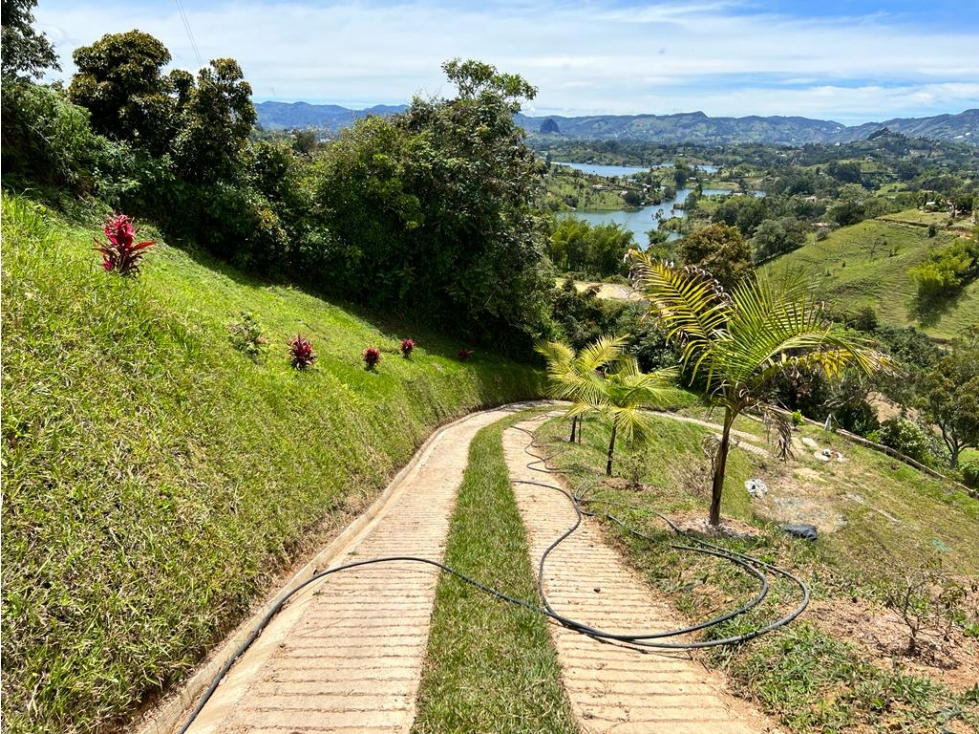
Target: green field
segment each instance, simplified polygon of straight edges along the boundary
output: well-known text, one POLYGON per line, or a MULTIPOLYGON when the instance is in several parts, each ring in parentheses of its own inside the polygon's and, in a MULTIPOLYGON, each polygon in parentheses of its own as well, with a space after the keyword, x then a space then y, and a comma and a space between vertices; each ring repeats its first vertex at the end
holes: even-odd
MULTIPOLYGON (((959 295, 937 310, 920 310, 916 301, 916 287, 908 274, 909 269, 919 264, 932 252, 952 242, 956 235, 941 230, 935 237, 929 239, 927 227, 893 221, 870 220, 834 231, 822 241, 810 241, 807 245, 764 266, 762 272, 775 273, 803 270, 811 275, 819 290, 837 308, 849 312, 868 305, 875 310, 882 324, 898 326, 913 325, 934 338, 951 339, 969 325, 979 321, 979 281, 972 282, 959 295)), ((915 219, 913 214, 903 213, 906 219, 915 219)))
POLYGON ((3 196, 2 428, 3 678, 2 712, 5 732, 96 732, 123 726, 140 707, 174 686, 242 618, 282 572, 358 514, 436 426, 475 408, 540 395, 541 373, 480 350, 464 363, 456 357, 463 344, 396 321, 373 318, 318 299, 292 288, 252 279, 201 254, 159 244, 148 251, 140 278, 128 279, 104 272, 92 242, 100 227, 71 224, 37 203, 3 196), (231 346, 227 325, 252 312, 269 342, 265 356, 255 360, 231 346), (299 332, 311 339, 318 358, 311 369, 296 371, 288 361, 288 340, 299 332), (383 359, 375 371, 366 371, 360 354, 367 346, 379 347, 383 359), (419 343, 410 360, 400 356, 401 337, 419 343))

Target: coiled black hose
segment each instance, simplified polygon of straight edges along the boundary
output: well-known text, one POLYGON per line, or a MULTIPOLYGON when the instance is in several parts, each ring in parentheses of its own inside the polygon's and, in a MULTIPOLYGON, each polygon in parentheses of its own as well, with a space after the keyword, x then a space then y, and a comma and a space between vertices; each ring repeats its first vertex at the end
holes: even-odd
MULTIPOLYGON (((799 616, 809 604, 810 590, 799 578, 785 570, 750 556, 726 549, 682 532, 678 527, 662 514, 656 513, 673 531, 693 541, 697 546, 670 545, 675 549, 715 556, 734 563, 761 582, 761 588, 754 598, 737 609, 699 624, 667 631, 647 634, 617 634, 598 629, 558 614, 550 604, 543 586, 545 576, 544 567, 549 554, 579 527, 584 516, 600 516, 582 510, 581 505, 586 499, 569 493, 560 486, 524 480, 515 480, 519 483, 539 486, 559 491, 569 499, 576 513, 576 519, 573 525, 546 548, 538 564, 538 591, 548 616, 569 628, 597 638, 627 643, 640 646, 667 649, 695 649, 743 643, 787 624, 799 616), (664 638, 680 636, 711 627, 736 617, 759 605, 768 596, 769 581, 761 569, 773 572, 794 583, 800 591, 801 601, 790 613, 767 625, 743 634, 715 640, 668 643, 656 641, 664 638)), ((548 474, 553 472, 546 467, 545 458, 531 453, 531 447, 536 447, 536 438, 531 431, 515 426, 515 428, 529 435, 531 440, 524 450, 534 460, 527 464, 527 468, 548 474)), ((603 512, 602 516, 619 525, 635 536, 652 541, 651 537, 627 525, 614 515, 603 512)))
MULTIPOLYGON (((438 561, 414 556, 390 556, 351 562, 315 574, 274 605, 218 672, 177 734, 186 734, 231 668, 263 632, 268 624, 297 593, 314 583, 339 572, 384 563, 400 562, 433 566, 492 596, 543 615, 567 628, 598 639, 660 649, 693 649, 743 643, 787 624, 801 614, 809 603, 809 589, 803 582, 789 572, 755 558, 723 548, 685 534, 666 517, 659 515, 675 532, 691 539, 697 546, 671 545, 675 549, 715 556, 729 561, 740 567, 759 581, 760 590, 749 602, 730 612, 699 624, 667 631, 639 634, 622 634, 605 631, 563 616, 553 609, 543 588, 544 569, 548 556, 564 540, 576 531, 585 516, 599 516, 582 509, 581 504, 589 501, 569 493, 558 485, 516 479, 516 483, 540 486, 560 492, 567 497, 575 511, 576 518, 572 526, 551 543, 542 555, 538 567, 538 592, 543 606, 514 597, 490 587, 438 561), (716 625, 745 613, 762 603, 769 592, 769 581, 762 569, 774 572, 795 583, 801 591, 802 601, 791 613, 770 624, 747 633, 718 640, 682 642, 660 642, 664 638, 681 636, 716 625)), ((530 448, 536 446, 536 439, 531 431, 514 426, 532 439, 524 451, 533 458, 526 468, 549 474, 544 458, 531 453, 530 448)), ((613 515, 604 516, 639 537, 652 540, 649 536, 629 527, 613 515)))

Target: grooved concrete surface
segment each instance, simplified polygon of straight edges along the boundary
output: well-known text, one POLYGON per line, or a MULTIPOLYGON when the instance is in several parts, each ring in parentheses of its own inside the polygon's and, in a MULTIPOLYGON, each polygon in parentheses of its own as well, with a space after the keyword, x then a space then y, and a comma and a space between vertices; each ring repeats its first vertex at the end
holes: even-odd
MULTIPOLYGON (((752 734, 773 730, 768 721, 725 692, 720 678, 711 674, 687 652, 637 649, 598 641, 554 624, 550 628, 570 701, 584 733, 752 734)), ((666 605, 654 598, 641 580, 602 539, 596 527, 587 521, 549 556, 545 569, 545 590, 554 609, 562 615, 610 632, 653 632, 674 629, 683 625, 666 605)), ((531 437, 513 427, 504 432, 504 451, 535 564, 548 545, 573 523, 576 515, 567 498, 556 490, 525 484, 519 480, 556 484, 560 479, 526 467, 531 458, 525 451, 531 437)), ((532 431, 541 421, 520 423, 521 427, 532 431)))
MULTIPOLYGON (((413 720, 439 570, 435 566, 398 562, 363 567, 331 576, 298 594, 235 666, 189 730, 196 734, 324 732, 379 734, 409 731, 413 720)), ((445 429, 416 460, 395 497, 330 566, 377 557, 411 555, 441 561, 449 522, 467 461, 469 445, 478 430, 515 411, 511 407, 474 415, 445 429)))

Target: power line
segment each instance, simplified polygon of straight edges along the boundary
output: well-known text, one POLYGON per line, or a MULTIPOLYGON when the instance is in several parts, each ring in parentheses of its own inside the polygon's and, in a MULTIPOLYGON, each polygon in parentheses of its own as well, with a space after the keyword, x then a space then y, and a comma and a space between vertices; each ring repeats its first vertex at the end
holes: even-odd
POLYGON ((189 19, 183 7, 181 0, 174 0, 183 24, 198 62, 199 67, 203 67, 204 63, 190 25, 189 19))

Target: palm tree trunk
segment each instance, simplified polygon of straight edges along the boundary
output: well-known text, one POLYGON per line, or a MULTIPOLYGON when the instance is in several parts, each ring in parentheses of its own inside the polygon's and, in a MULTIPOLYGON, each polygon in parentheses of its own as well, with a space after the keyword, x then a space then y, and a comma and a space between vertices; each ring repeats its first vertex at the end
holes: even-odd
POLYGON ((582 440, 582 432, 584 421, 584 415, 579 417, 577 437, 577 443, 580 444, 582 440))
POLYGON ((578 416, 574 416, 572 420, 571 434, 570 435, 569 442, 575 442, 575 433, 578 422, 578 416))
POLYGON ((711 526, 718 526, 720 522, 721 501, 726 468, 726 463, 730 445, 730 433, 736 415, 730 409, 726 409, 722 434, 717 456, 715 460, 709 520, 711 526))
POLYGON ((609 444, 607 460, 606 473, 608 476, 612 476, 612 470, 614 449, 616 438, 617 426, 613 421, 612 427, 610 444, 609 444))

